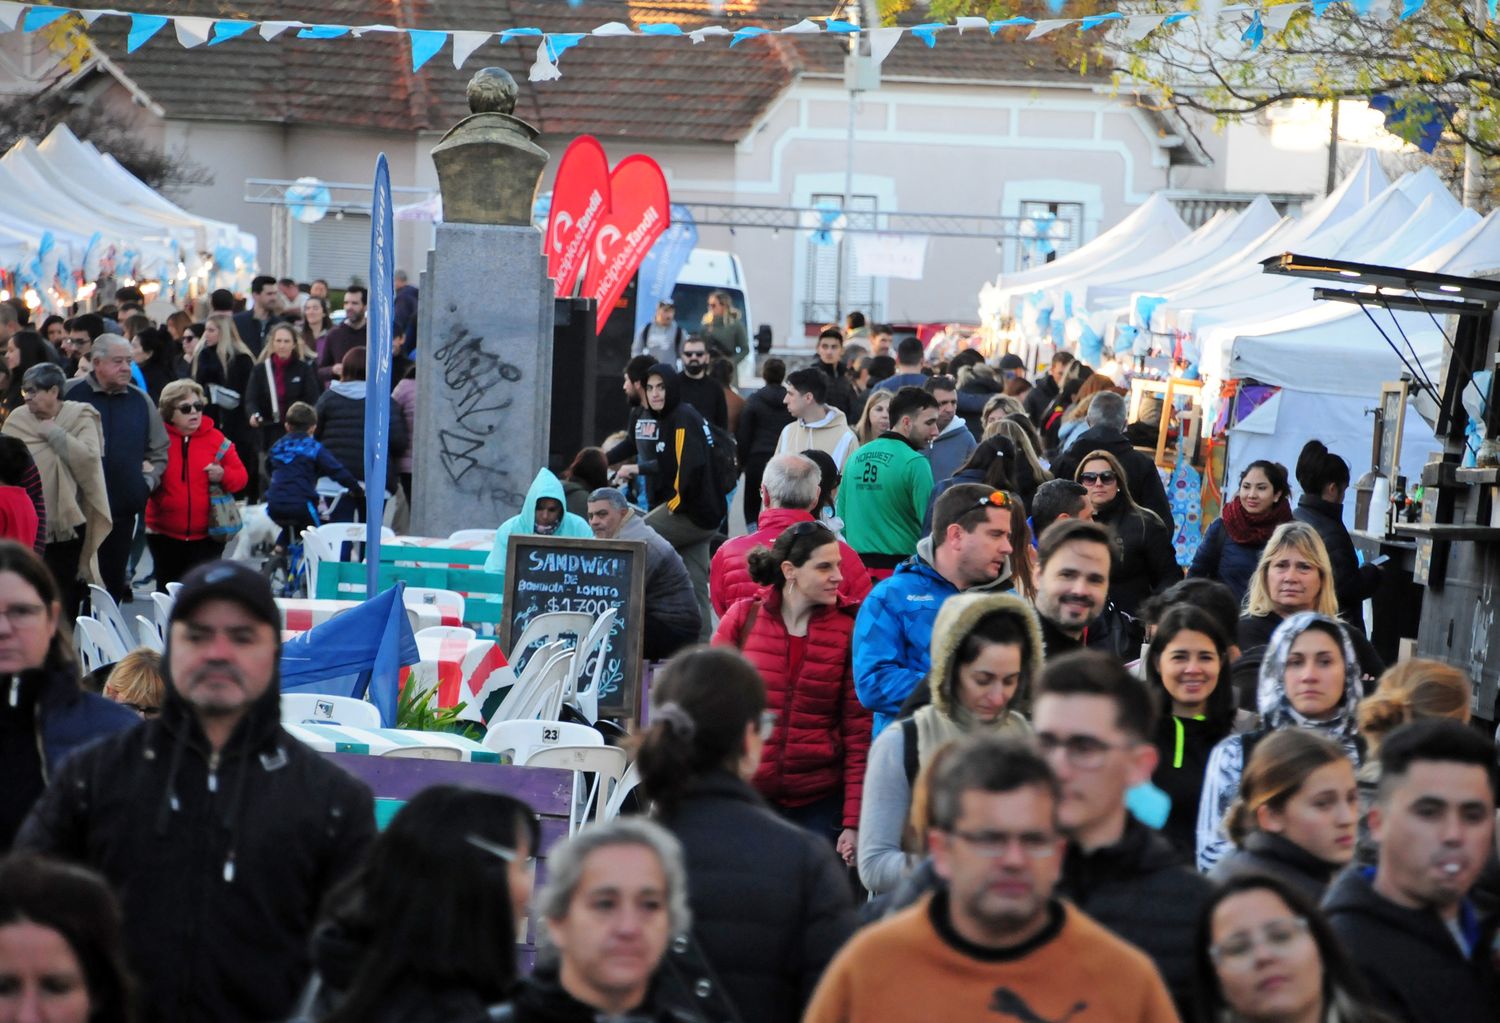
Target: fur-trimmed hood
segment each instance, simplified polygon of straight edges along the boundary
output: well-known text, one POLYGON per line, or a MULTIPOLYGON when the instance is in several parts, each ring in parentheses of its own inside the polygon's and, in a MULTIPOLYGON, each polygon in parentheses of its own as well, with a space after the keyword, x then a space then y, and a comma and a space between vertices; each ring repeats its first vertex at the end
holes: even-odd
POLYGON ((1020 622, 1025 642, 1022 653, 1023 681, 1006 712, 1025 709, 1030 697, 1030 687, 1042 669, 1044 648, 1040 622, 1032 605, 1012 593, 980 593, 955 594, 944 601, 938 612, 932 633, 930 667, 927 678, 933 707, 945 716, 952 716, 954 700, 947 683, 959 644, 984 618, 996 614, 1010 615, 1020 622))

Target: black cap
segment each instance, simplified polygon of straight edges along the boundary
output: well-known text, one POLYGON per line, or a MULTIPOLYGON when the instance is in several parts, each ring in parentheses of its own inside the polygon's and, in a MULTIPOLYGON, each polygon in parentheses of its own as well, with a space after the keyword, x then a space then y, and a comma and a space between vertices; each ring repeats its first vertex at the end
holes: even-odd
POLYGON ((1025 364, 1021 358, 1013 353, 1009 353, 1002 357, 998 368, 1005 370, 1025 370, 1025 364))
POLYGON ((173 623, 186 618, 204 601, 212 599, 231 600, 241 605, 253 616, 271 626, 279 639, 282 626, 281 614, 273 596, 269 582, 262 574, 244 563, 230 560, 216 560, 196 566, 182 579, 182 586, 173 604, 170 619, 173 623))

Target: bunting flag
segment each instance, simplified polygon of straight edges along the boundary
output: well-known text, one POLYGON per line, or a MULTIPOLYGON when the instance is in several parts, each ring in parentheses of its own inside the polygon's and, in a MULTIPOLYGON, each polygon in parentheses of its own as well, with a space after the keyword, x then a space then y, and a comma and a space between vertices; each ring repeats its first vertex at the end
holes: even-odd
MULTIPOLYGON (((460 69, 485 42, 507 43, 522 37, 537 36, 538 46, 529 77, 533 82, 559 79, 561 55, 588 37, 641 40, 687 37, 694 45, 726 36, 730 49, 768 35, 868 35, 871 55, 879 65, 903 37, 909 37, 934 50, 943 34, 987 31, 992 37, 1007 31, 1009 40, 1036 40, 1065 28, 1081 33, 1104 28, 1117 45, 1134 45, 1159 30, 1189 19, 1201 23, 1231 21, 1238 35, 1253 51, 1269 36, 1284 31, 1293 15, 1306 10, 1319 19, 1336 3, 1352 15, 1382 22, 1410 19, 1424 8, 1426 0, 1290 0, 1278 3, 1225 3, 1221 0, 1193 0, 1176 14, 1119 12, 1063 17, 1066 0, 1047 0, 1046 8, 1057 17, 1038 20, 1020 16, 993 21, 969 14, 947 22, 929 22, 908 26, 861 26, 834 16, 809 18, 779 27, 760 25, 711 25, 688 29, 670 22, 636 25, 612 20, 588 32, 549 32, 540 27, 484 28, 400 28, 387 24, 352 25, 284 20, 260 21, 31 4, 0 0, 0 31, 35 32, 69 15, 77 15, 90 25, 105 17, 129 19, 126 49, 132 54, 171 24, 176 42, 183 47, 215 46, 254 34, 269 42, 289 32, 297 39, 330 40, 400 33, 408 37, 413 71, 421 69, 451 41, 453 66, 460 69)), ((1485 0, 1492 19, 1500 0, 1485 0)))

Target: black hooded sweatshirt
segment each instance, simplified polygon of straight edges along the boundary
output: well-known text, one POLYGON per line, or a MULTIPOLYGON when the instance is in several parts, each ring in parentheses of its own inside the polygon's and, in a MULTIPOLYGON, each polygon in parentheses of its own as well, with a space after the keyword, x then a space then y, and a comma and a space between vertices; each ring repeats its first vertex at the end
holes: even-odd
POLYGON ((649 502, 653 509, 664 503, 674 513, 686 515, 694 524, 704 529, 716 529, 726 515, 727 503, 715 480, 710 463, 711 436, 704 418, 691 406, 682 401, 680 380, 675 370, 664 364, 656 364, 647 371, 647 378, 660 375, 665 385, 665 404, 659 412, 644 407, 635 425, 638 464, 642 472, 649 474, 650 486, 649 502))
POLYGON ((192 1023, 256 1023, 287 1018, 309 971, 309 942, 320 900, 359 859, 375 834, 371 789, 287 734, 280 726, 279 681, 276 677, 239 723, 222 751, 213 754, 196 717, 168 679, 162 716, 82 750, 67 760, 19 832, 17 847, 82 863, 102 873, 121 899, 129 964, 142 986, 142 1019, 192 1023))

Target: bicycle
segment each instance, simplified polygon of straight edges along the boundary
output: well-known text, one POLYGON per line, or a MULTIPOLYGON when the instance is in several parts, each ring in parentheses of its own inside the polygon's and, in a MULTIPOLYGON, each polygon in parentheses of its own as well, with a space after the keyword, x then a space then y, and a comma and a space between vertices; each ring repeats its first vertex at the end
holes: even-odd
MULTIPOLYGON (((271 586, 273 594, 278 597, 311 597, 308 567, 301 532, 306 523, 302 520, 285 520, 277 522, 286 538, 286 545, 268 559, 263 570, 271 586)), ((312 526, 321 525, 321 519, 315 506, 310 501, 307 506, 312 526)))

